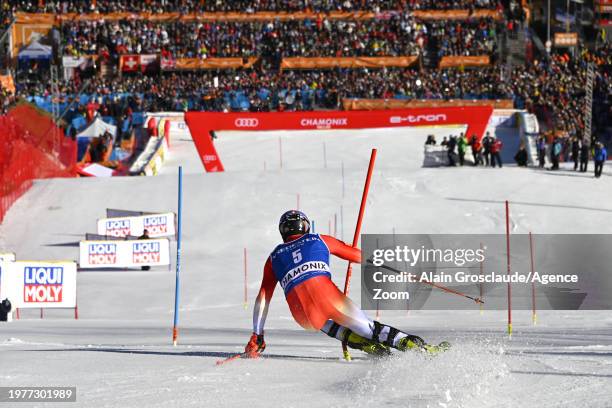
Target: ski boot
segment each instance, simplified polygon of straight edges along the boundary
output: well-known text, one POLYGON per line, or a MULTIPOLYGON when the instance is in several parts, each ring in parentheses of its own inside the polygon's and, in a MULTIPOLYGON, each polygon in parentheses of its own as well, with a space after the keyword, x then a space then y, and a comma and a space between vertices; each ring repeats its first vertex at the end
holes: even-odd
POLYGON ((346 340, 346 344, 351 348, 360 350, 370 355, 381 357, 387 356, 391 354, 391 349, 387 346, 381 343, 370 340, 351 332, 346 340))
POLYGON ((421 350, 425 348, 426 344, 422 338, 418 336, 409 335, 400 339, 397 345, 397 349, 401 351, 416 350, 421 350))

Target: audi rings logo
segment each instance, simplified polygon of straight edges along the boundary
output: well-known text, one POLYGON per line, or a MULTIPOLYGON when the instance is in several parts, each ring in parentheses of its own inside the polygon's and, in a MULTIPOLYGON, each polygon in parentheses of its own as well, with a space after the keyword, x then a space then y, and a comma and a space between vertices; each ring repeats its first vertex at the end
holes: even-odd
POLYGON ((257 127, 260 121, 256 118, 239 118, 235 120, 235 126, 238 127, 244 128, 245 127, 257 127))

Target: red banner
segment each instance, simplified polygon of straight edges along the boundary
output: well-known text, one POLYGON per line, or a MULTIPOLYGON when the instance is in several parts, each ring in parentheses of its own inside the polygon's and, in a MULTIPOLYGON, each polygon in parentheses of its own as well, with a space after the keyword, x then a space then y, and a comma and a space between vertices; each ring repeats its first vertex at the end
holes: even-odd
POLYGON ((597 21, 598 26, 601 27, 605 27, 612 26, 612 19, 601 19, 597 21))
POLYGON ((189 128, 206 172, 219 172, 225 170, 211 138, 211 131, 236 130, 249 131, 339 129, 354 129, 417 126, 428 126, 462 124, 467 124, 466 134, 482 137, 493 111, 492 106, 472 106, 466 107, 422 108, 367 111, 338 111, 245 113, 189 112, 185 113, 185 120, 189 128))

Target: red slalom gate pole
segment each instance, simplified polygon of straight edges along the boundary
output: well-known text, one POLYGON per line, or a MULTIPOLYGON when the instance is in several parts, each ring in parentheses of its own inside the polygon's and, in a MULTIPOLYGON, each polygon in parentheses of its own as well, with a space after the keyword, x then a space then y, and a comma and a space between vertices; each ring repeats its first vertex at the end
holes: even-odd
MULTIPOLYGON (((357 247, 366 203, 372 174, 377 154, 377 149, 372 149, 365 183, 361 201, 357 223, 353 239, 352 247, 357 247)), ((349 288, 350 280, 352 273, 352 263, 349 261, 346 275, 343 293, 347 296, 349 288)), ((345 360, 350 361, 351 357, 348 351, 347 344, 343 342, 342 347, 345 360)))
MULTIPOLYGON (((373 170, 377 152, 377 149, 372 149, 367 175, 362 196, 358 218, 358 219, 353 239, 352 247, 357 247, 361 228, 362 221, 365 209, 366 202, 370 184, 372 172, 373 170)), ((347 273, 343 292, 345 295, 348 294, 350 280, 352 273, 352 264, 349 262, 347 269, 347 273)))
MULTIPOLYGON (((510 254, 510 246, 509 209, 509 203, 506 199, 505 203, 506 219, 506 239, 507 243, 506 247, 507 251, 507 274, 509 277, 511 273, 510 254)), ((509 337, 513 336, 512 335, 512 320, 511 297, 511 284, 508 280, 507 294, 508 298, 508 326, 507 328, 509 337)))
MULTIPOLYGON (((535 283, 536 282, 532 281, 532 320, 533 326, 537 324, 536 304, 535 289, 535 283)), ((530 230, 529 235, 530 250, 531 270, 532 275, 533 277, 534 269, 534 256, 533 243, 532 234, 530 230)))

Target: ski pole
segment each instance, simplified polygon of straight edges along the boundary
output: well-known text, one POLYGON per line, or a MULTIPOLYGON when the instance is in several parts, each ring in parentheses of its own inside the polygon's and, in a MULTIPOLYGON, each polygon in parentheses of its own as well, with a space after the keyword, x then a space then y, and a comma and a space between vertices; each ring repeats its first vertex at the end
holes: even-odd
MULTIPOLYGON (((421 279, 416 282, 427 284, 449 293, 451 293, 467 298, 476 302, 480 304, 484 304, 484 301, 479 298, 475 298, 460 292, 453 289, 448 288, 442 285, 437 284, 424 279, 421 279)), ((381 265, 380 268, 386 269, 399 274, 405 273, 390 266, 385 265, 381 265)), ((373 261, 371 259, 367 259, 367 262, 373 265, 373 261)))
MULTIPOLYGON (((357 248, 361 226, 368 194, 371 177, 373 170, 377 152, 377 149, 372 149, 366 179, 362 196, 358 218, 353 240, 352 246, 357 248)), ((347 272, 343 291, 344 295, 348 294, 350 280, 352 273, 352 263, 349 261, 347 268, 347 272)), ((342 342, 343 357, 350 362, 351 358, 346 342, 342 342)))

